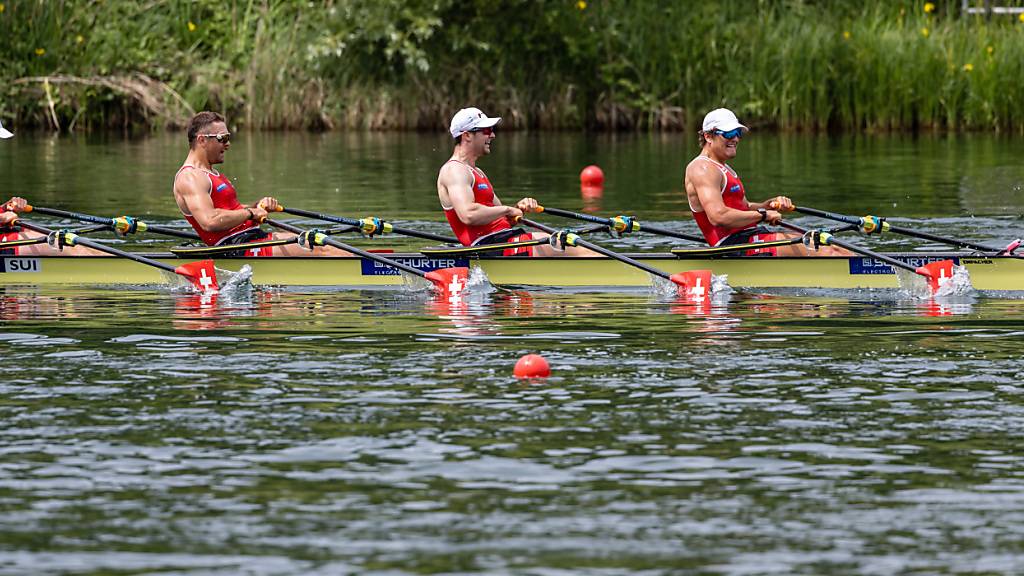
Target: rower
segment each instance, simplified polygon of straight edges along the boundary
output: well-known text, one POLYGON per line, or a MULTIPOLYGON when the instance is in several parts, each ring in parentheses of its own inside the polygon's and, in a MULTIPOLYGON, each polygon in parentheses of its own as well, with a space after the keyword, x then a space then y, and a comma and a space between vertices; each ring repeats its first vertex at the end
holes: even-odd
MULTIPOLYGON (((734 113, 724 107, 710 111, 705 117, 699 135, 702 152, 686 166, 684 185, 690 209, 709 246, 729 246, 755 242, 798 238, 798 234, 771 231, 762 224, 778 224, 782 219, 782 212, 794 211, 794 205, 788 197, 780 196, 758 203, 748 203, 743 185, 737 173, 727 162, 736 157, 738 142, 750 130, 740 123, 734 113)), ((747 256, 851 256, 850 252, 838 247, 821 246, 816 251, 802 244, 747 250, 747 256)))
MULTIPOLYGON (((195 114, 186 127, 190 152, 175 176, 173 190, 175 201, 180 211, 204 242, 211 246, 244 244, 267 240, 293 238, 295 234, 284 232, 266 232, 260 229, 260 223, 279 206, 275 197, 265 197, 252 204, 244 205, 238 201, 235 189, 228 178, 214 169, 214 165, 222 163, 226 152, 230 147, 232 134, 228 131, 224 117, 216 112, 205 111, 195 114)), ((309 249, 293 244, 243 249, 225 255, 257 257, 310 255, 309 249)), ((314 256, 348 256, 348 252, 329 246, 317 246, 311 251, 314 256)))
MULTIPOLYGON (((44 234, 31 230, 16 227, 20 213, 28 211, 28 203, 23 197, 13 197, 0 206, 0 242, 10 242, 20 240, 26 240, 45 237, 44 234)), ((41 243, 17 246, 0 247, 0 256, 70 255, 77 256, 89 255, 96 256, 108 256, 108 254, 83 246, 66 246, 61 249, 50 247, 45 241, 41 243)))
MULTIPOLYGON (((449 131, 455 142, 453 155, 440 169, 437 181, 437 191, 441 206, 455 235, 464 246, 511 243, 529 240, 547 238, 548 234, 526 231, 512 225, 527 212, 537 212, 538 204, 534 198, 523 198, 513 206, 503 205, 495 193, 487 176, 476 164, 479 158, 490 153, 491 143, 496 136, 494 128, 500 121, 500 117, 489 118, 476 107, 460 109, 451 120, 449 131)), ((566 247, 563 253, 548 245, 507 248, 502 254, 509 256, 544 256, 557 255, 580 256, 598 256, 598 254, 579 247, 566 247)))

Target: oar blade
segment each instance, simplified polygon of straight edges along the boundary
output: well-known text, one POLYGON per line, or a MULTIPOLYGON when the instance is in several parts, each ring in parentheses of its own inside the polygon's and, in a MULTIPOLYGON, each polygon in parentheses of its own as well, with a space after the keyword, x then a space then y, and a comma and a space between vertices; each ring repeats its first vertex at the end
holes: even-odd
POLYGON ((466 267, 452 267, 432 271, 426 273, 425 278, 433 284, 440 296, 449 299, 459 299, 467 287, 469 276, 469 269, 466 267))
POLYGON ((712 287, 712 271, 708 269, 688 271, 674 274, 670 276, 670 280, 677 285, 678 289, 680 295, 688 299, 696 301, 710 298, 712 287))
POLYGON ((929 287, 932 294, 938 291, 941 285, 953 278, 953 268, 955 264, 953 260, 942 260, 921 266, 916 269, 917 273, 927 278, 929 287))
POLYGON ((187 278, 200 292, 215 292, 219 290, 219 286, 213 260, 203 260, 182 265, 175 268, 176 273, 187 278))

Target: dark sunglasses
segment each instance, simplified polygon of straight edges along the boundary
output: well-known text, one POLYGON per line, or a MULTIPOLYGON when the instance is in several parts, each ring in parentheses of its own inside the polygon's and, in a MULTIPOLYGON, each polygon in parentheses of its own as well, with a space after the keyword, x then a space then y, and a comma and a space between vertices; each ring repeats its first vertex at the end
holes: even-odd
POLYGON ((477 133, 481 133, 488 136, 493 134, 495 132, 494 131, 493 127, 486 127, 484 128, 480 128, 471 130, 471 132, 477 133))
POLYGON ((741 138, 743 135, 743 128, 736 128, 730 131, 714 130, 714 134, 721 135, 723 138, 728 139, 741 138))
POLYGON ((212 138, 216 139, 219 143, 223 144, 227 143, 231 141, 232 135, 230 132, 228 132, 217 134, 199 134, 207 138, 212 138))

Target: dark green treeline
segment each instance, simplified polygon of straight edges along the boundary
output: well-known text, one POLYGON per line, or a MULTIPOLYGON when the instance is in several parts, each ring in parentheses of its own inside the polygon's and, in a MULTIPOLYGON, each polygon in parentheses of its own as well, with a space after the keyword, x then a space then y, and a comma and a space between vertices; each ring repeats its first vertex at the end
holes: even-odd
POLYGON ((1012 14, 987 17, 962 13, 959 0, 928 2, 892 0, 739 0, 718 2, 598 0, 336 0, 323 2, 264 0, 0 0, 0 117, 6 125, 71 129, 176 125, 196 109, 225 111, 234 126, 252 128, 440 128, 457 108, 472 104, 507 118, 506 126, 578 129, 692 129, 706 110, 724 104, 750 123, 788 130, 1024 130, 1024 19, 1012 14))

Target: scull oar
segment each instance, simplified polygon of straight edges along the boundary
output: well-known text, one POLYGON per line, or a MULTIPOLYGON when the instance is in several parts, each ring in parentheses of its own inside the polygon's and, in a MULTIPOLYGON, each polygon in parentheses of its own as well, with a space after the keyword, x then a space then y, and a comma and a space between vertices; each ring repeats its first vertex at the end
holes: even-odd
POLYGON ((370 259, 396 269, 425 279, 431 282, 440 295, 451 300, 461 299, 462 292, 466 289, 469 273, 469 269, 465 267, 453 267, 424 272, 420 270, 376 253, 372 253, 338 241, 319 231, 313 230, 308 231, 292 225, 277 221, 267 219, 263 221, 272 226, 298 235, 297 241, 300 245, 309 247, 329 245, 352 253, 366 259, 370 259))
POLYGON ((124 251, 84 238, 73 232, 65 230, 54 230, 20 220, 16 220, 17 224, 24 228, 47 235, 49 243, 59 250, 66 246, 74 246, 81 245, 119 257, 125 258, 163 270, 177 274, 185 278, 201 292, 216 292, 219 287, 213 261, 207 260, 193 262, 176 267, 136 254, 124 251))
POLYGON ((278 204, 277 211, 299 216, 358 227, 363 234, 371 237, 377 234, 388 233, 392 232, 412 237, 450 243, 457 243, 458 239, 410 229, 395 225, 376 217, 369 217, 358 220, 341 216, 320 213, 294 208, 287 208, 278 204))
POLYGON ((25 211, 78 220, 108 226, 120 234, 125 235, 146 231, 192 240, 200 240, 199 236, 194 233, 156 225, 151 225, 145 222, 129 216, 123 216, 115 218, 107 218, 86 214, 36 206, 26 206, 25 211))
POLYGON ((620 215, 612 218, 608 218, 553 208, 538 206, 538 211, 557 216, 606 225, 611 230, 620 234, 644 231, 650 233, 698 242, 704 242, 704 238, 697 236, 670 230, 642 223, 633 217, 620 215))
POLYGON ((663 271, 580 238, 578 234, 567 230, 558 230, 537 222, 523 218, 518 221, 525 225, 547 233, 551 236, 553 246, 580 246, 642 270, 650 274, 670 281, 676 285, 680 294, 690 298, 702 299, 710 296, 711 286, 711 270, 697 270, 672 274, 663 271))
POLYGON ((933 294, 939 289, 939 280, 952 278, 952 268, 955 263, 951 260, 943 260, 916 267, 886 255, 837 239, 833 234, 824 231, 810 230, 781 220, 778 225, 802 234, 806 237, 810 234, 810 241, 815 245, 821 245, 825 246, 832 245, 843 248, 851 252, 876 259, 895 267, 910 271, 927 279, 929 288, 933 294))
POLYGON ((796 211, 809 215, 855 225, 860 230, 865 234, 880 233, 887 231, 954 246, 960 248, 968 248, 998 255, 1011 254, 1020 246, 1020 239, 1016 240, 1004 248, 999 248, 974 242, 945 237, 893 225, 888 222, 883 218, 872 216, 857 217, 833 213, 806 207, 794 207, 796 211))

